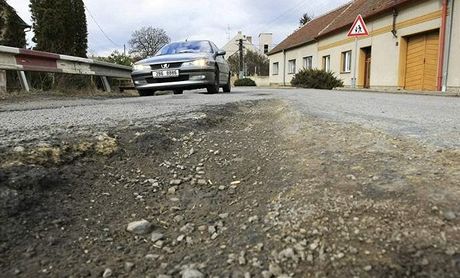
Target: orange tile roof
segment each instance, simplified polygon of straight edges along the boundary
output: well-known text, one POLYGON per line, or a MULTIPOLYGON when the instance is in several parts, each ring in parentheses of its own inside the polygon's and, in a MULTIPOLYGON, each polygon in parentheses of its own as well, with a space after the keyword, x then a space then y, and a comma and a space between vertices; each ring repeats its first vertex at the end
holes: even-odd
POLYGON ((290 35, 283 41, 274 48, 269 54, 273 54, 279 52, 283 50, 292 48, 306 44, 315 40, 319 33, 321 31, 325 28, 351 4, 349 3, 321 16, 316 18, 306 24, 296 31, 290 35))
POLYGON ((318 38, 325 36, 343 29, 350 28, 358 14, 360 14, 366 19, 389 11, 398 6, 400 6, 409 2, 422 1, 424 0, 354 0, 326 14, 314 19, 289 36, 272 50, 269 55, 304 45, 314 41, 318 38))

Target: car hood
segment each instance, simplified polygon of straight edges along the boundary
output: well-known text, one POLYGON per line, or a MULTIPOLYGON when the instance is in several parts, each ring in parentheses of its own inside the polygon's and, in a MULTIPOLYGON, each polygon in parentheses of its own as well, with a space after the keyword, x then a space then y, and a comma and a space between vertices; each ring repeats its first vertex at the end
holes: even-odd
POLYGON ((175 54, 167 55, 156 56, 139 61, 137 64, 154 64, 165 63, 184 62, 198 59, 205 58, 212 59, 212 54, 208 53, 183 53, 179 54, 175 54))

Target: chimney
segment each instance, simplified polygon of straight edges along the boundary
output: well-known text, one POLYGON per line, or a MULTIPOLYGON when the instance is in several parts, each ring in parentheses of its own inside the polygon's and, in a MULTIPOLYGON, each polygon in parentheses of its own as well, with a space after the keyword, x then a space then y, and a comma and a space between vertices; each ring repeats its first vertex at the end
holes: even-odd
POLYGON ((252 44, 252 36, 247 36, 246 38, 249 43, 252 44))

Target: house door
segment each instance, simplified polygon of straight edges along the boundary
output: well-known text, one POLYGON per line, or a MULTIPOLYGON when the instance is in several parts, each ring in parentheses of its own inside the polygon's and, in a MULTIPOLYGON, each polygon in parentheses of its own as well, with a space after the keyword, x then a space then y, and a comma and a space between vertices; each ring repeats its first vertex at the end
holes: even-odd
POLYGON ((414 90, 425 91, 423 90, 433 91, 437 90, 437 72, 439 49, 439 31, 424 33, 412 36, 407 38, 406 70, 405 83, 405 89, 410 90, 414 90))
POLYGON ((366 88, 370 88, 370 84, 371 66, 371 62, 372 58, 371 51, 371 47, 367 47, 369 48, 364 48, 363 50, 365 54, 364 67, 364 82, 363 87, 366 88))

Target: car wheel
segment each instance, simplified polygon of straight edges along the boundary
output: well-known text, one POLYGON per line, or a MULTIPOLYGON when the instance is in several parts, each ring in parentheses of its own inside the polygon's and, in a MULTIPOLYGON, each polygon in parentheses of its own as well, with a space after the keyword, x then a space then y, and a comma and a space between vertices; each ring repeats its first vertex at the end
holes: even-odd
POLYGON ((218 93, 220 88, 219 77, 219 72, 218 68, 216 68, 214 84, 207 87, 207 93, 210 94, 216 94, 218 93))
POLYGON ((181 94, 183 94, 183 91, 185 90, 179 89, 175 90, 172 92, 176 95, 181 94))
POLYGON ((142 96, 153 96, 155 93, 155 91, 153 90, 138 90, 139 95, 142 96))
POLYGON ((229 74, 228 81, 226 85, 224 85, 223 90, 226 93, 230 93, 231 91, 231 76, 229 72, 229 74))

